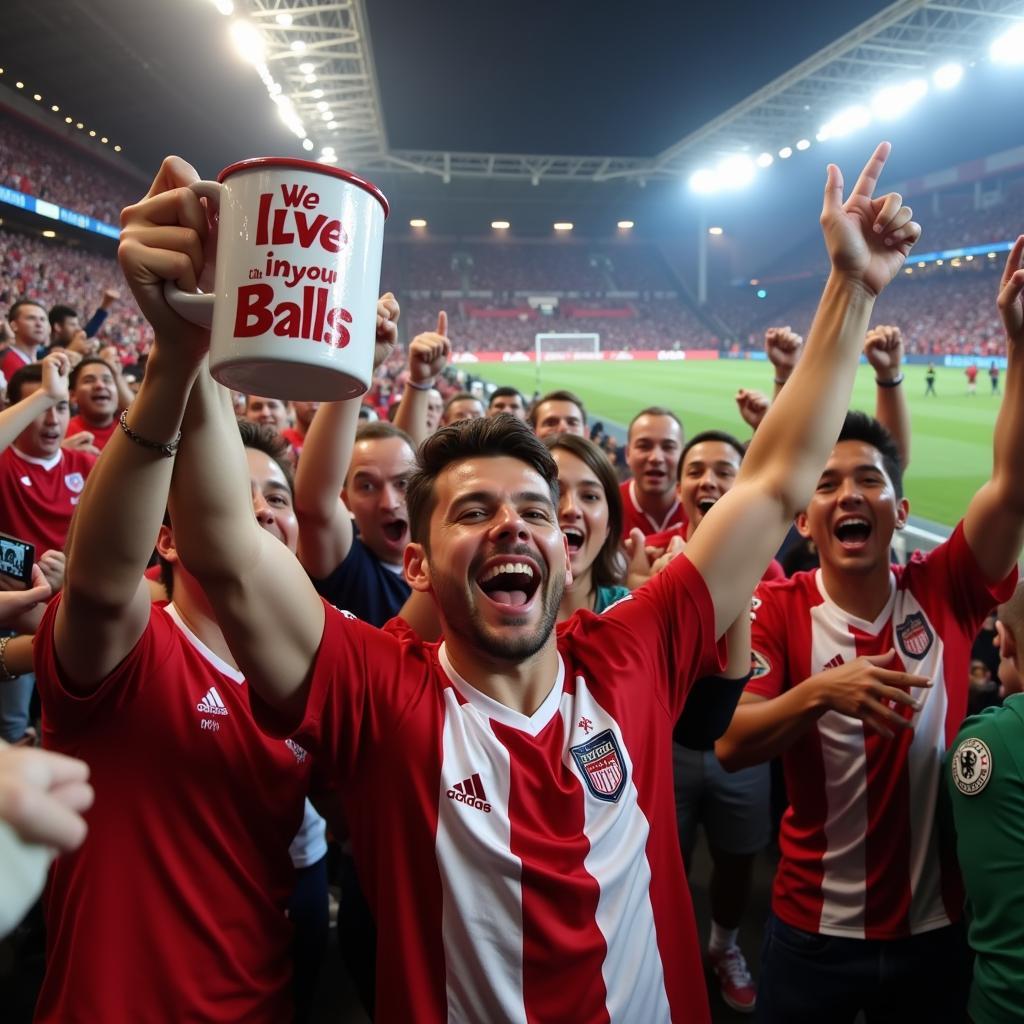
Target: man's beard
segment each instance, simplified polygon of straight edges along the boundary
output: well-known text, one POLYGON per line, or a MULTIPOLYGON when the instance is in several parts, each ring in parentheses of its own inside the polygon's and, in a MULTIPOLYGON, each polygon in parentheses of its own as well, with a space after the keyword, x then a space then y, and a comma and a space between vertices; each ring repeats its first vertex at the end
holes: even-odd
MULTIPOLYGON (((479 652, 498 661, 520 662, 534 655, 544 646, 554 628, 565 585, 563 573, 550 578, 546 573, 538 588, 541 604, 541 618, 531 633, 508 636, 504 629, 495 629, 484 624, 478 607, 472 596, 472 584, 460 584, 447 577, 438 578, 435 573, 433 584, 434 596, 446 626, 445 632, 459 637, 470 643, 479 652)), ((507 627, 514 628, 520 626, 524 620, 506 619, 507 627)))

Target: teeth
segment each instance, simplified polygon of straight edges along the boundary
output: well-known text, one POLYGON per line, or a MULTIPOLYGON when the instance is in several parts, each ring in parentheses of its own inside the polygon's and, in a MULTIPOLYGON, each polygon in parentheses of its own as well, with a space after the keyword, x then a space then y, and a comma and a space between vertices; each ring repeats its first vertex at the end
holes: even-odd
POLYGON ((532 578, 534 574, 532 569, 529 565, 522 563, 507 562, 496 565, 484 576, 480 580, 481 583, 488 582, 503 573, 520 573, 525 574, 532 578))
POLYGON ((840 527, 853 525, 862 526, 868 526, 870 525, 866 519, 857 517, 845 519, 838 524, 836 528, 840 527))

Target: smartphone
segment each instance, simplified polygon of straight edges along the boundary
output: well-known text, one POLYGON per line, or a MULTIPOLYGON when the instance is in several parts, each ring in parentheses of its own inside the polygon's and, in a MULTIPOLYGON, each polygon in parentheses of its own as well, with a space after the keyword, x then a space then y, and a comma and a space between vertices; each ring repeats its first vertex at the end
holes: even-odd
POLYGON ((35 559, 35 552, 34 547, 31 543, 0 533, 0 574, 21 582, 27 586, 31 584, 32 574, 32 569, 35 559))

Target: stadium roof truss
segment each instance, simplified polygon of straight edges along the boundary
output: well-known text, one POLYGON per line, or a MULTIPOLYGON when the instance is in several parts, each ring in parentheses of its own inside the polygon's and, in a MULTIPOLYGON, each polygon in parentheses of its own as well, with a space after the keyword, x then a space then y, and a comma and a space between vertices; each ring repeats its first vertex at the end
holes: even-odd
POLYGON ((967 64, 983 56, 992 37, 1024 17, 1022 0, 899 0, 659 154, 648 158, 433 151, 391 149, 388 144, 369 38, 365 0, 250 0, 251 15, 260 22, 268 42, 267 58, 318 146, 332 145, 342 163, 367 171, 393 171, 435 175, 447 181, 457 177, 541 181, 592 181, 631 180, 641 185, 660 179, 678 180, 701 161, 741 153, 753 155, 812 138, 820 126, 843 109, 866 100, 883 86, 925 74, 949 60, 967 64), (315 103, 326 99, 337 127, 328 130, 315 103), (298 66, 307 60, 317 66, 315 86, 308 84, 298 66), (301 54, 290 49, 297 32, 308 44, 301 54), (279 24, 276 17, 285 12, 293 17, 290 27, 279 24))

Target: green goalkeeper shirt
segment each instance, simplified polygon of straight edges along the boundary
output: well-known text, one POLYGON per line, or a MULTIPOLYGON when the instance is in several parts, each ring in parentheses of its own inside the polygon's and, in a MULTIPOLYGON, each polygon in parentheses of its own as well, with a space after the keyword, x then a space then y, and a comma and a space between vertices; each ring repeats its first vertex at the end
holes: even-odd
POLYGON ((965 721, 946 759, 944 775, 950 798, 958 855, 967 894, 970 944, 976 954, 969 1010, 974 1024, 1007 1024, 1021 1021, 1024 1014, 1024 693, 1007 698, 1002 707, 991 707, 965 721))

